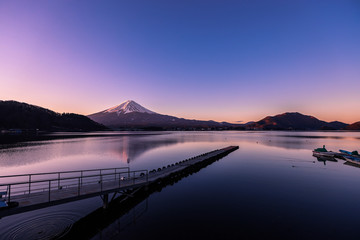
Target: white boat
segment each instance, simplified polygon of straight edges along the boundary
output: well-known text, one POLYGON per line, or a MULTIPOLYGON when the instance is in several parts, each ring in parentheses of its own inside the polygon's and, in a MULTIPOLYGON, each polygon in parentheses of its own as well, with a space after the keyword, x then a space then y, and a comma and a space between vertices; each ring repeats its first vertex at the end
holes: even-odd
POLYGON ((313 156, 315 157, 319 157, 334 158, 336 154, 335 152, 328 151, 330 152, 321 152, 313 151, 313 156))
POLYGON ((336 157, 336 153, 331 151, 327 151, 327 148, 326 150, 325 146, 324 144, 322 148, 317 148, 313 150, 313 156, 318 158, 322 158, 333 159, 336 157))
POLYGON ((342 153, 335 152, 331 151, 327 151, 327 148, 326 150, 325 146, 324 144, 322 148, 318 148, 313 150, 313 156, 319 158, 325 158, 332 159, 337 158, 344 159, 344 157, 342 153))

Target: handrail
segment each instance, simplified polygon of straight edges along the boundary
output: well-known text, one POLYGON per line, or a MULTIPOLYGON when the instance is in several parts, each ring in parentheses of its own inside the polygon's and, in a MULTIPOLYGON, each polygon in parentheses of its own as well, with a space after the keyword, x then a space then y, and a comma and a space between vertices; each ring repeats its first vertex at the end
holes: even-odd
MULTIPOLYGON (((101 190, 98 192, 103 193, 103 183, 107 183, 112 182, 116 183, 120 189, 121 184, 120 182, 127 180, 133 184, 135 184, 136 180, 143 178, 144 181, 148 182, 148 170, 138 170, 130 171, 130 169, 126 167, 128 171, 104 173, 98 169, 94 171, 99 171, 99 174, 86 175, 66 177, 60 177, 60 174, 58 174, 58 178, 51 178, 32 181, 29 177, 29 181, 19 182, 6 183, 0 184, 0 187, 7 187, 7 201, 10 202, 12 197, 17 197, 26 196, 31 193, 48 192, 48 201, 51 202, 51 192, 56 189, 56 190, 60 190, 64 188, 68 188, 77 187, 78 196, 82 195, 81 192, 81 187, 86 186, 92 185, 98 183, 101 190), (125 178, 120 176, 126 174, 125 178), (139 175, 135 174, 137 173, 142 173, 139 175), (98 180, 96 180, 88 178, 94 178, 98 180)), ((125 168, 109 168, 105 170, 112 170, 123 169, 125 168)), ((89 170, 84 170, 82 171, 68 171, 72 173, 75 172, 81 172, 89 170)), ((22 177, 27 175, 19 175, 22 177)), ((58 172, 52 173, 57 174, 58 172)))
POLYGON ((51 202, 51 191, 72 188, 77 188, 78 196, 82 195, 80 188, 98 183, 101 190, 99 192, 103 193, 103 183, 117 182, 118 187, 120 188, 122 180, 129 180, 135 185, 136 179, 140 179, 143 177, 144 181, 148 182, 148 170, 140 170, 130 171, 130 167, 120 167, 118 168, 109 168, 95 169, 79 170, 59 172, 36 173, 30 174, 25 174, 2 176, 0 178, 19 178, 28 177, 28 181, 13 182, 21 179, 13 179, 6 183, 0 183, 0 188, 7 187, 7 201, 10 202, 13 197, 17 197, 26 196, 32 193, 48 192, 48 201, 51 202), (56 176, 48 176, 48 178, 42 179, 35 179, 30 177, 34 176, 58 175, 56 176), (63 177, 62 175, 66 174, 71 173, 74 175, 63 177), (82 174, 85 172, 91 172, 91 175, 82 174), (143 176, 142 173, 146 173, 143 176))
POLYGON ((77 172, 82 173, 80 172, 98 171, 114 170, 117 169, 126 169, 130 170, 130 168, 128 167, 119 167, 117 168, 110 168, 96 169, 78 170, 67 171, 57 172, 52 172, 36 173, 24 174, 14 175, 10 175, 0 176, 0 178, 17 177, 23 177, 31 175, 33 176, 38 175, 48 175, 52 174, 73 173, 77 172))
MULTIPOLYGON (((20 182, 8 183, 0 184, 0 186, 16 185, 34 183, 45 182, 52 181, 65 180, 74 179, 78 179, 79 177, 79 176, 75 176, 77 177, 73 177, 59 178, 47 179, 32 181, 20 182)), ((80 176, 80 177, 81 178, 85 178, 103 176, 112 175, 116 175, 124 173, 128 173, 145 172, 149 170, 132 170, 134 171, 119 172, 113 173, 109 173, 93 175, 80 176)), ((128 179, 132 179, 131 177, 128 179)))

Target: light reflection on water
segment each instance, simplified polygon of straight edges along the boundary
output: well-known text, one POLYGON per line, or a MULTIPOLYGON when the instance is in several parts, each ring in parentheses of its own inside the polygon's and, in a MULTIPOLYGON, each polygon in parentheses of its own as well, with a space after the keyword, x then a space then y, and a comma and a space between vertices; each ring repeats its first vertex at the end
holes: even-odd
MULTIPOLYGON (((322 163, 312 156, 312 149, 325 145, 327 149, 335 151, 339 149, 360 150, 360 133, 354 132, 174 132, 161 134, 133 135, 58 140, 28 143, 4 147, 0 147, 0 175, 129 166, 133 169, 153 169, 185 159, 198 154, 231 145, 239 145, 240 149, 197 173, 158 193, 150 196, 148 209, 137 223, 122 227, 121 231, 105 229, 95 239, 108 235, 129 239, 137 239, 150 236, 161 238, 184 239, 192 239, 206 237, 229 239, 252 236, 259 239, 268 235, 301 239, 311 237, 331 238, 342 234, 348 238, 359 237, 349 226, 353 226, 360 211, 352 208, 360 201, 360 194, 357 188, 360 181, 360 169, 345 165, 343 161, 322 163), (319 222, 337 230, 331 234, 317 228, 319 222), (174 237, 172 233, 177 230, 180 225, 183 232, 174 237), (347 225, 340 227, 334 223, 340 221, 347 225), (203 222, 202 226, 197 226, 197 222, 203 222)), ((101 206, 100 197, 7 217, 1 220, 0 236, 12 236, 18 232, 18 236, 24 236, 19 232, 30 227, 38 234, 49 232, 48 236, 60 235, 69 228, 74 221, 101 206), (52 216, 54 220, 59 219, 59 229, 53 229, 54 224, 48 219, 52 216), (35 225, 45 220, 50 224, 44 229, 35 225), (22 225, 17 228, 20 218, 22 225), (58 212, 63 212, 64 216, 59 216, 58 212)))

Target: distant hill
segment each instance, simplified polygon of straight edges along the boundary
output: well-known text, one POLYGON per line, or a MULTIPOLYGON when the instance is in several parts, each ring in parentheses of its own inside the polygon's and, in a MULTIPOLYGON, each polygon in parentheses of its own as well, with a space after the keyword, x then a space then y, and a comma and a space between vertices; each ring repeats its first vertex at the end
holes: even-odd
POLYGON ((32 130, 37 129, 47 131, 90 131, 105 130, 109 128, 93 121, 86 116, 70 113, 66 113, 60 114, 50 110, 30 104, 13 101, 0 101, 0 129, 15 129, 32 130))
POLYGON ((232 124, 224 122, 206 121, 192 120, 180 118, 172 116, 159 114, 149 110, 132 100, 129 100, 116 106, 94 114, 88 115, 89 118, 95 121, 111 128, 119 129, 123 128, 128 129, 134 128, 151 129, 161 129, 165 130, 178 129, 184 130, 191 129, 227 129, 236 127, 241 125, 232 124))
POLYGON ((360 121, 358 122, 356 122, 345 127, 347 128, 344 129, 349 130, 360 130, 360 121))
POLYGON ((331 121, 333 122, 328 122, 323 126, 322 126, 321 130, 342 130, 346 129, 346 127, 350 124, 342 123, 344 122, 335 121, 331 121))
POLYGON ((345 128, 348 124, 343 123, 335 121, 336 122, 328 122, 322 121, 312 116, 304 115, 300 113, 296 112, 289 112, 281 114, 274 116, 269 116, 257 122, 249 124, 245 127, 248 129, 276 130, 339 130, 345 128))
POLYGON ((0 130, 18 129, 25 130, 60 131, 93 131, 113 129, 133 129, 156 130, 219 130, 226 129, 241 130, 245 129, 252 130, 333 130, 360 130, 360 121, 349 125, 338 121, 330 122, 322 121, 312 116, 304 115, 297 112, 289 112, 273 116, 269 116, 257 122, 249 122, 245 124, 233 124, 225 122, 206 121, 192 120, 166 115, 156 113, 145 108, 133 101, 129 100, 121 104, 97 113, 86 116, 70 113, 66 113, 60 114, 44 108, 24 103, 13 101, 0 101, 0 130))

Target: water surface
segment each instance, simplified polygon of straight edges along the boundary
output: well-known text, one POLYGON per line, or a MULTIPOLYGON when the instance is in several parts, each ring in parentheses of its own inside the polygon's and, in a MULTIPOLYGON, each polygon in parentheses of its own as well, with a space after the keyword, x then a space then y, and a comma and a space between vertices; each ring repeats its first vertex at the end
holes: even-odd
MULTIPOLYGON (((238 145, 240 149, 196 173, 152 195, 134 209, 104 229, 100 229, 93 239, 138 239, 147 237, 162 239, 251 239, 278 238, 305 239, 359 239, 360 235, 356 229, 360 210, 357 205, 360 200, 360 192, 358 188, 360 180, 360 168, 345 165, 342 159, 336 162, 320 161, 313 157, 311 150, 324 144, 330 151, 339 149, 360 150, 360 134, 356 132, 174 132, 154 133, 131 133, 121 136, 95 137, 34 142, 0 146, 0 175, 129 166, 132 170, 158 168, 205 152, 231 145, 238 145)), ((7 217, 1 219, 0 239, 46 239, 66 235, 75 221, 101 206, 101 199, 98 197, 7 217)))

